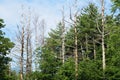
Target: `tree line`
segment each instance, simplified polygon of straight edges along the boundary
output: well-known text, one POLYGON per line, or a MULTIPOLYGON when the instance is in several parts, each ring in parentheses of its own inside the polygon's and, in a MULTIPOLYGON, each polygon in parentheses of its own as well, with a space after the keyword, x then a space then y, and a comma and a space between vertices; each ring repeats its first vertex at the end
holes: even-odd
MULTIPOLYGON (((0 80, 119 80, 120 78, 120 56, 120 51, 119 47, 120 43, 120 35, 119 37, 120 29, 120 4, 119 0, 111 0, 112 4, 111 9, 111 13, 107 14, 105 14, 106 9, 105 8, 104 0, 100 0, 101 4, 100 8, 93 3, 89 3, 89 5, 80 10, 78 10, 79 5, 77 0, 75 0, 73 4, 74 5, 69 8, 69 20, 67 21, 65 17, 65 9, 63 6, 62 15, 62 19, 58 24, 56 28, 57 29, 51 29, 51 32, 48 33, 49 37, 45 37, 45 24, 44 20, 40 21, 39 22, 39 18, 36 14, 32 20, 31 17, 31 13, 29 9, 28 10, 28 14, 24 13, 21 14, 21 23, 16 27, 18 28, 16 37, 17 43, 16 42, 12 43, 9 39, 4 37, 5 33, 0 30, 0 48, 1 46, 0 53, 0 76, 1 74, 0 80), (19 53, 19 61, 20 71, 19 73, 13 72, 10 68, 9 62, 11 59, 5 55, 10 54, 10 50, 14 47, 14 48, 17 53, 19 53), (65 30, 68 23, 69 29, 65 30), (33 63, 35 67, 35 70, 31 70, 33 69, 33 63), (34 30, 32 27, 30 26, 34 26, 34 30), (35 34, 35 36, 32 35, 35 34)), ((4 24, 2 19, 1 18, 0 23, 1 21, 0 28, 4 27, 4 24)))

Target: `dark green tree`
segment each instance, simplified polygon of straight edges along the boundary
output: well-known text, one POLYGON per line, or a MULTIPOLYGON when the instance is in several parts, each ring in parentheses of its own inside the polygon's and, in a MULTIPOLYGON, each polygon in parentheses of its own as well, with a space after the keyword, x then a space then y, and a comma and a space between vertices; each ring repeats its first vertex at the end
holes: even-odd
POLYGON ((117 10, 120 11, 120 0, 111 0, 113 3, 112 8, 112 12, 116 12, 117 10))
POLYGON ((55 80, 55 78, 57 71, 59 68, 61 63, 60 60, 59 60, 54 52, 49 50, 50 49, 46 47, 42 49, 41 57, 40 62, 40 71, 42 75, 40 80, 47 80, 45 79, 50 80, 55 80))
POLYGON ((62 40, 61 42, 62 29, 62 25, 63 24, 59 23, 56 29, 51 29, 51 32, 47 33, 49 34, 49 36, 46 40, 46 44, 44 45, 49 46, 49 50, 54 52, 55 54, 56 52, 57 57, 59 57, 60 59, 61 53, 61 44, 62 40))
POLYGON ((10 74, 9 69, 9 65, 8 65, 11 60, 12 59, 6 56, 11 52, 9 51, 13 48, 14 44, 10 41, 10 39, 5 37, 5 33, 2 31, 2 27, 3 29, 5 25, 4 26, 4 22, 1 18, 0 21, 0 80, 9 80, 9 72, 10 74))
POLYGON ((120 24, 120 0, 111 0, 113 4, 111 10, 112 12, 115 16, 115 20, 117 25, 119 26, 120 24))

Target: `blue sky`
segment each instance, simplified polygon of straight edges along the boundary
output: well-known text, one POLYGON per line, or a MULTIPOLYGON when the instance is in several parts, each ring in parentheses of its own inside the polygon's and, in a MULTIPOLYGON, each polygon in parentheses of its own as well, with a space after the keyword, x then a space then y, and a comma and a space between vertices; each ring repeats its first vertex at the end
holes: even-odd
POLYGON ((9 38, 13 39, 11 35, 15 33, 13 32, 12 32, 16 27, 18 23, 19 25, 20 20, 21 6, 21 5, 25 5, 27 7, 31 7, 35 13, 32 14, 36 14, 37 13, 40 17, 41 19, 45 19, 45 20, 47 24, 48 27, 49 25, 49 29, 55 26, 55 23, 59 23, 58 22, 60 19, 60 14, 59 9, 60 11, 60 6, 64 4, 65 1, 63 0, 57 0, 59 1, 55 0, 0 0, 0 18, 4 19, 6 26, 5 31, 8 37, 11 37, 9 38))
MULTIPOLYGON (((70 7, 68 6, 73 3, 74 0, 0 0, 0 18, 4 19, 6 26, 6 28, 4 29, 8 37, 10 37, 12 40, 14 36, 11 36, 15 34, 14 33, 13 31, 16 27, 18 23, 19 25, 20 20, 21 6, 21 5, 25 5, 27 7, 31 7, 33 10, 33 12, 37 13, 41 19, 45 19, 47 26, 48 31, 50 31, 50 28, 55 28, 55 27, 57 24, 61 19, 61 13, 60 9, 61 10, 63 5, 65 5, 65 7, 70 7)), ((89 2, 93 2, 97 4, 98 5, 100 5, 100 0, 78 0, 80 1, 79 5, 80 4, 79 6, 81 7, 86 6, 89 2)), ((107 8, 109 8, 111 4, 110 1, 111 0, 105 0, 105 4, 107 5, 107 8)), ((68 11, 67 8, 66 9, 66 15, 68 14, 67 11, 68 11)), ((107 11, 109 10, 107 9, 106 9, 107 11)))

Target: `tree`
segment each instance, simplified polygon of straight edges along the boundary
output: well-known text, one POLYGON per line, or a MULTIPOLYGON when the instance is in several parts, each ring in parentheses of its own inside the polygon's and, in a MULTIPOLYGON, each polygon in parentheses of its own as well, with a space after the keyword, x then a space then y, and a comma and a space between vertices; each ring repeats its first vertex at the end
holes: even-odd
POLYGON ((62 40, 62 26, 63 28, 61 21, 57 26, 57 28, 55 29, 51 29, 51 32, 47 33, 49 34, 49 37, 45 39, 47 40, 44 42, 46 42, 45 47, 47 45, 50 51, 54 52, 56 54, 56 58, 57 56, 61 61, 62 59, 61 49, 62 47, 61 48, 62 40))
POLYGON ((65 53, 65 24, 64 20, 65 20, 64 12, 64 8, 63 6, 62 17, 63 15, 62 20, 62 32, 61 36, 62 40, 62 61, 64 65, 65 59, 65 55, 64 57, 65 53))
POLYGON ((32 52, 33 54, 32 49, 33 51, 32 46, 32 35, 31 22, 31 12, 29 8, 28 15, 26 22, 26 30, 25 28, 26 34, 26 38, 25 36, 26 44, 26 57, 27 55, 26 62, 26 78, 32 71, 32 52))
POLYGON ((25 36, 25 32, 24 25, 20 31, 19 27, 18 26, 18 31, 17 40, 19 41, 20 49, 20 80, 23 80, 23 71, 24 65, 23 67, 24 54, 24 48, 25 40, 24 42, 25 36))
MULTIPOLYGON (((31 30, 31 26, 30 28, 31 22, 31 13, 29 10, 29 15, 26 10, 26 15, 24 12, 22 12, 21 17, 20 25, 17 26, 18 31, 17 29, 16 41, 17 40, 15 48, 17 48, 17 50, 16 50, 19 54, 18 53, 19 58, 17 59, 20 59, 20 80, 23 80, 24 76, 24 71, 26 70, 26 75, 32 71, 32 45, 31 40, 32 36, 30 35, 32 35, 31 30), (26 61, 26 65, 25 63, 26 61), (26 66, 26 69, 25 68, 26 66)), ((22 5, 22 10, 24 11, 23 7, 22 5)))
POLYGON ((111 0, 113 3, 111 10, 115 18, 116 23, 119 27, 120 23, 120 1, 118 0, 111 0))
POLYGON ((46 79, 50 80, 54 80, 57 72, 59 68, 60 64, 60 62, 58 58, 56 56, 54 52, 49 50, 49 48, 45 47, 46 48, 43 47, 41 55, 40 64, 40 71, 42 75, 41 78, 41 80, 46 80, 46 79))
POLYGON ((105 51, 105 25, 104 12, 104 0, 101 0, 101 8, 102 12, 101 15, 102 19, 102 23, 101 28, 102 26, 101 33, 101 37, 102 43, 101 41, 102 49, 102 59, 103 71, 103 75, 105 78, 105 74, 104 74, 106 67, 106 61, 105 54, 106 56, 105 51))
MULTIPOLYGON (((76 10, 78 6, 77 6, 77 2, 79 1, 75 0, 74 6, 75 10, 76 10, 74 14, 71 14, 71 12, 70 12, 70 18, 73 23, 73 25, 72 26, 74 27, 74 58, 75 58, 75 80, 78 80, 78 32, 77 32, 77 26, 78 24, 77 24, 77 19, 79 19, 77 18, 78 17, 78 10, 76 10), (73 15, 73 17, 72 16, 73 15)), ((71 10, 70 11, 71 11, 71 10)))
POLYGON ((14 45, 13 42, 10 41, 10 39, 5 37, 5 34, 1 29, 4 28, 5 24, 4 26, 4 22, 2 18, 1 20, 0 18, 0 77, 1 75, 0 80, 7 80, 10 78, 8 77, 7 77, 9 73, 9 69, 8 66, 10 65, 8 65, 11 60, 12 59, 8 57, 8 53, 9 54, 11 49, 12 49, 14 45))
POLYGON ((112 11, 114 14, 117 10, 120 11, 120 1, 118 0, 111 0, 113 3, 112 7, 112 11))
POLYGON ((38 66, 39 56, 38 58, 39 55, 37 50, 38 48, 42 48, 44 46, 45 40, 44 42, 45 38, 45 32, 46 24, 44 19, 43 18, 40 22, 39 17, 39 16, 35 14, 33 21, 33 23, 35 30, 35 49, 34 53, 35 51, 35 56, 34 60, 35 64, 35 68, 37 71, 39 64, 38 66))

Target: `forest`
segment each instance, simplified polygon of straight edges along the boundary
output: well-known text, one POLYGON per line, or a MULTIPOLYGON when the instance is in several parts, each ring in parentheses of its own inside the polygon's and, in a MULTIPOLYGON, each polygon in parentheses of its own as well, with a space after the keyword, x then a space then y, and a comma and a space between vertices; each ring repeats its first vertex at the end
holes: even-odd
POLYGON ((74 2, 66 11, 66 6, 62 7, 61 14, 62 15, 61 20, 58 24, 57 22, 56 28, 50 30, 46 37, 46 25, 45 20, 40 20, 38 15, 34 15, 34 17, 32 17, 30 8, 26 9, 22 6, 23 11, 20 16, 21 16, 20 24, 16 25, 16 32, 15 41, 10 40, 10 38, 7 38, 5 33, 3 29, 6 25, 5 24, 4 19, 0 19, 0 80, 120 80, 120 0, 111 0, 112 5, 110 8, 109 13, 105 12, 107 11, 105 7, 105 0, 99 0, 100 3, 96 3, 100 5, 97 5, 94 3, 89 2, 89 4, 81 9, 79 9, 80 4, 78 4, 79 0, 74 0, 74 2), (12 66, 13 68, 12 62, 15 62, 19 66, 13 70, 12 66), (66 15, 67 15, 69 19, 66 19, 66 15), (69 13, 65 14, 67 10, 68 12, 69 13))

